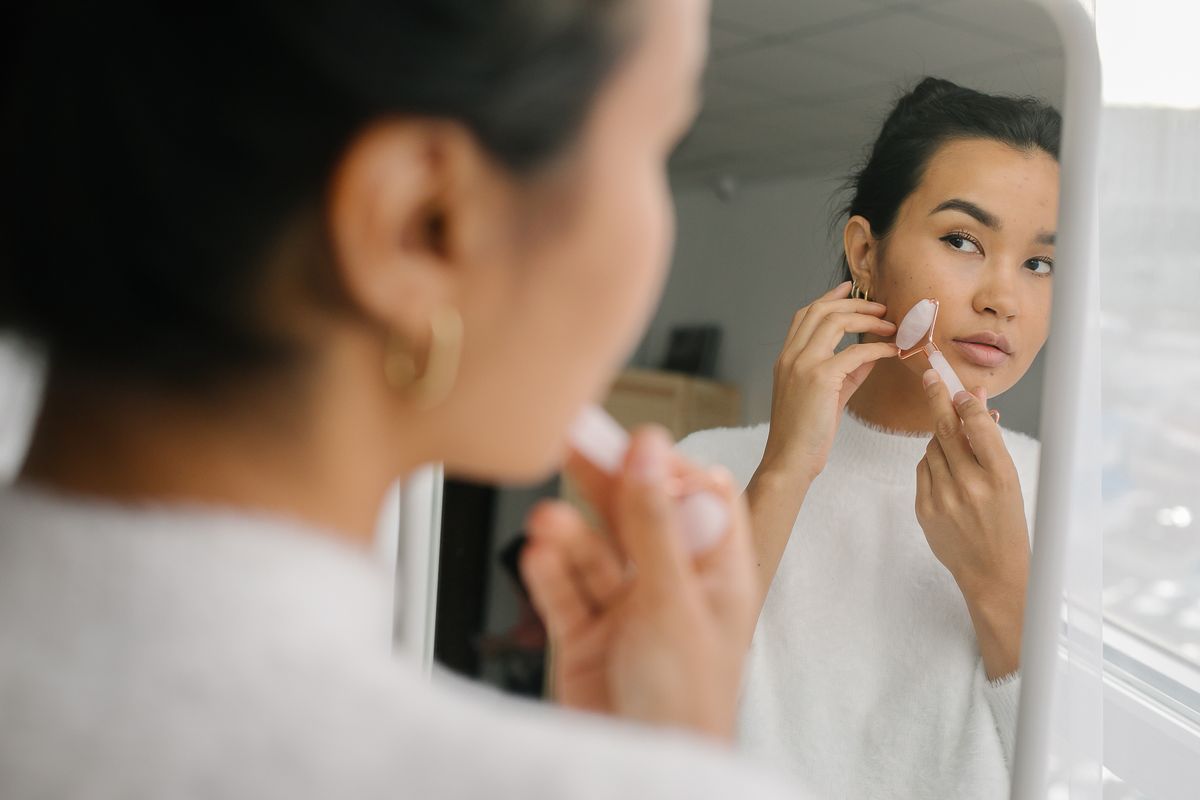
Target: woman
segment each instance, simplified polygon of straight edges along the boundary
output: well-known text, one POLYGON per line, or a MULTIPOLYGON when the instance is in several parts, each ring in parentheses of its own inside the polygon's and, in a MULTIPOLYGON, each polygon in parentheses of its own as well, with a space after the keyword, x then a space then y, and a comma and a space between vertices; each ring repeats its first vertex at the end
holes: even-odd
POLYGON ((542 477, 561 461, 568 421, 606 386, 645 324, 663 280, 672 237, 665 157, 691 121, 705 48, 705 4, 692 0, 238 2, 186 16, 158 4, 36 4, 11 69, 0 148, 0 322, 41 344, 50 360, 44 405, 17 486, 0 491, 0 793, 3 797, 676 797, 782 796, 782 788, 728 753, 742 663, 754 620, 748 522, 731 480, 684 464, 658 430, 640 431, 616 480, 584 471, 579 480, 608 517, 622 550, 612 549, 561 504, 537 510, 525 569, 571 672, 559 678, 573 704, 641 725, 508 703, 459 686, 433 688, 390 654, 388 576, 369 558, 373 522, 388 483, 429 461, 496 482, 542 477), (666 487, 682 479, 723 496, 731 523, 722 540, 699 560, 684 556, 666 487))
POLYGON ((770 425, 695 434, 680 447, 696 459, 728 465, 744 487, 751 508, 762 608, 752 647, 740 720, 743 747, 802 774, 829 797, 1006 797, 1016 715, 1020 636, 1029 558, 1027 510, 1032 512, 1038 462, 1038 442, 992 423, 985 402, 1012 387, 1027 370, 1048 335, 1058 190, 1059 114, 1038 101, 989 96, 929 77, 901 99, 886 119, 865 166, 854 177, 844 230, 845 282, 796 314, 776 365, 770 425), (912 305, 929 296, 940 301, 934 339, 971 393, 952 398, 924 357, 897 359, 896 326, 912 305), (859 342, 835 352, 847 333, 859 335, 859 342))

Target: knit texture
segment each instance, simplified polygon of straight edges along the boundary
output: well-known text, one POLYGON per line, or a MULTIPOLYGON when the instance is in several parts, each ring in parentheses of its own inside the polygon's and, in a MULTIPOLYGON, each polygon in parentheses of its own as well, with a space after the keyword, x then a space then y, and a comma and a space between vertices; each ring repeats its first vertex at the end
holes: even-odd
POLYGON ((280 519, 202 508, 127 508, 65 498, 24 489, 0 489, 0 795, 5 800, 203 798, 309 799, 324 798, 528 798, 539 800, 784 798, 804 796, 724 748, 697 738, 511 700, 445 676, 433 684, 390 648, 390 577, 369 555, 339 543, 334 535, 280 519))
MULTIPOLYGON (((751 648, 740 712, 740 741, 745 751, 803 777, 820 796, 846 798, 1007 798, 1020 680, 1015 674, 992 684, 987 680, 969 614, 957 585, 929 548, 915 515, 916 469, 930 437, 882 431, 844 413, 827 465, 808 492, 763 608, 751 648)), ((704 431, 685 438, 678 449, 701 464, 719 463, 730 469, 744 488, 763 455, 769 426, 762 426, 704 431)), ((1003 437, 1018 469, 1031 532, 1040 444, 1022 434, 1004 429, 1003 437)))

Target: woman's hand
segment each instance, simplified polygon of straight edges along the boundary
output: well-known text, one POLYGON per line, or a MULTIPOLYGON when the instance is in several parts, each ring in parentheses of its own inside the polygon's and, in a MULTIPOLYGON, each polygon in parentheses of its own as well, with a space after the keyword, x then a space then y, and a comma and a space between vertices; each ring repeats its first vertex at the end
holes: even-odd
POLYGON ((897 326, 882 318, 887 306, 865 300, 849 299, 850 285, 847 281, 796 313, 775 367, 770 427, 760 471, 790 475, 805 483, 810 482, 825 466, 845 404, 867 377, 878 360, 898 355, 896 344, 888 342, 856 343, 837 353, 836 348, 847 333, 870 333, 885 337, 895 336, 897 326))
POLYGON ((564 705, 731 739, 744 659, 754 629, 753 580, 747 513, 730 476, 723 471, 701 471, 675 454, 665 433, 649 428, 634 435, 623 473, 611 478, 578 457, 570 460, 569 471, 614 536, 612 540, 592 530, 574 507, 559 501, 542 502, 529 516, 529 542, 521 560, 522 572, 552 640, 557 699, 564 705), (704 487, 728 503, 730 526, 722 540, 709 551, 694 557, 686 553, 676 517, 676 502, 667 489, 681 483, 704 487))
POLYGON ((963 593, 973 621, 988 677, 993 680, 1018 670, 1021 630, 1029 565, 1028 531, 1018 474, 998 427, 988 413, 985 401, 964 391, 952 400, 936 372, 929 369, 923 377, 934 419, 935 433, 917 467, 916 515, 934 555, 949 570, 963 593))
POLYGON ((847 281, 796 313, 775 367, 771 417, 763 458, 745 490, 751 517, 758 590, 755 609, 761 609, 811 482, 825 466, 846 403, 870 373, 878 360, 899 355, 896 345, 888 342, 856 343, 837 353, 836 348, 847 333, 872 333, 886 337, 894 336, 897 327, 882 317, 887 308, 879 303, 849 299, 850 285, 847 281))

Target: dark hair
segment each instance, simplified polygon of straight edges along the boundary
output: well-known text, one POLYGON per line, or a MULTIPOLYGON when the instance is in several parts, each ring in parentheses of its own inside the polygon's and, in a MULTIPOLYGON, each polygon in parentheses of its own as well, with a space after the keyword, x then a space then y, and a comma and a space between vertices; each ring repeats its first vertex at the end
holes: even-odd
MULTIPOLYGON (((860 215, 869 221, 874 236, 878 239, 886 237, 894 224, 899 208, 918 186, 931 159, 940 147, 950 141, 965 139, 989 139, 1025 150, 1039 149, 1058 159, 1062 117, 1055 108, 1036 98, 993 95, 966 88, 944 79, 926 77, 898 100, 886 118, 864 166, 852 175, 845 188, 852 198, 835 219, 860 215)), ((839 282, 851 279, 849 268, 843 253, 839 282)))
POLYGON ((600 86, 626 46, 621 0, 230 0, 187 11, 168 2, 60 2, 32 4, 5 88, 0 163, 0 328, 13 328, 48 346, 51 362, 100 374, 123 373, 170 383, 204 383, 232 369, 267 365, 290 350, 267 333, 257 304, 265 251, 300 214, 320 209, 335 162, 352 138, 373 120, 393 114, 445 118, 464 124, 497 162, 517 175, 529 174, 568 148, 600 86))

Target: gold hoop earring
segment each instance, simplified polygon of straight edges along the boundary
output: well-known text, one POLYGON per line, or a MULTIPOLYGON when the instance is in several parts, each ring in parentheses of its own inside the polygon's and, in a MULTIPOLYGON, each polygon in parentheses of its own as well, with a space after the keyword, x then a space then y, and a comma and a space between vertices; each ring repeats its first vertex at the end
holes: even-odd
POLYGON ((424 374, 417 375, 416 360, 405 338, 397 334, 390 335, 385 349, 384 370, 387 381, 394 388, 408 393, 419 409, 428 410, 441 403, 449 394, 457 378, 463 339, 463 321, 458 311, 449 306, 436 309, 430 321, 431 339, 424 374))
POLYGON ((858 284, 856 280, 853 280, 851 289, 850 298, 853 299, 860 299, 870 301, 870 297, 868 292, 858 284))

